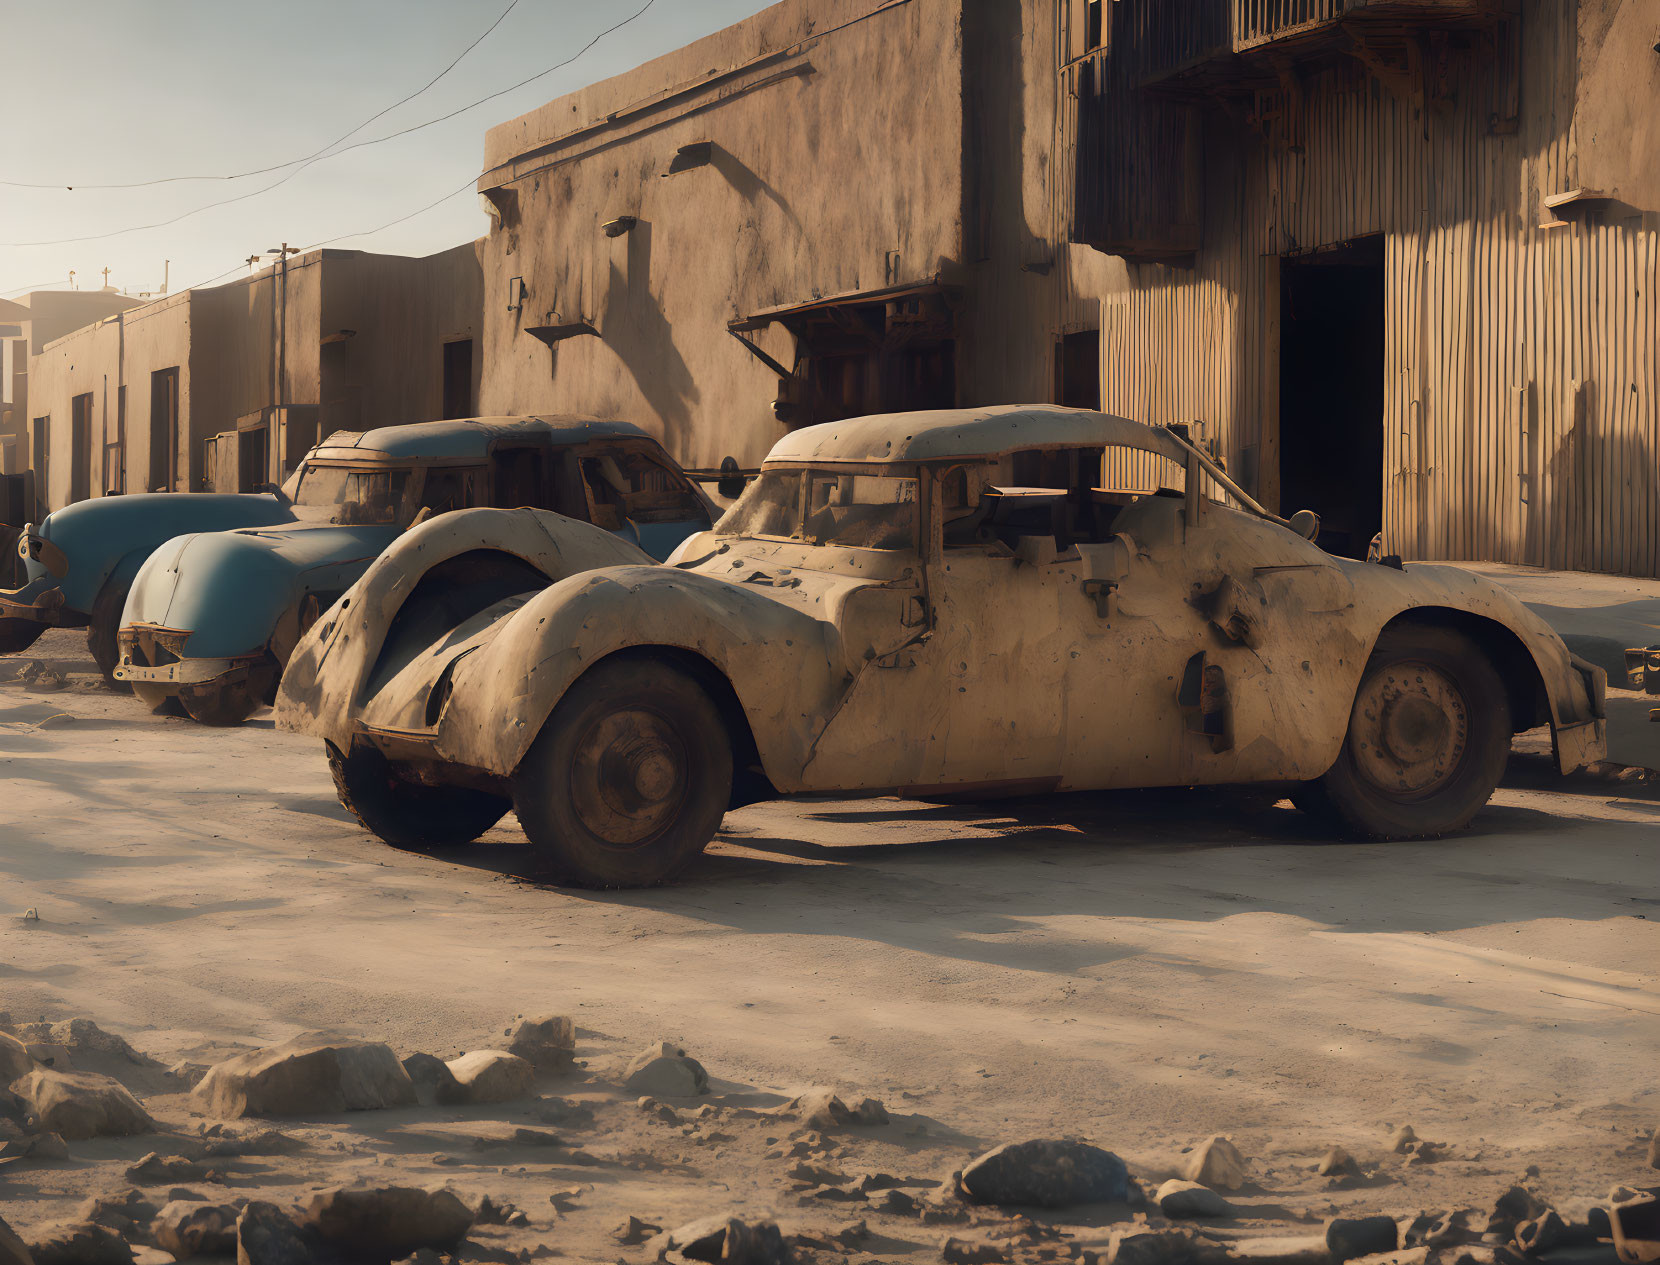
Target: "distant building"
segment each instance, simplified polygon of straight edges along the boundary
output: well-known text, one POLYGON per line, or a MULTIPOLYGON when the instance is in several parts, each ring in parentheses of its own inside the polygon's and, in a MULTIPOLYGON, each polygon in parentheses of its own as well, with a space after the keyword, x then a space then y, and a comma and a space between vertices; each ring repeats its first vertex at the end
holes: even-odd
POLYGON ((31 458, 45 501, 51 508, 105 493, 177 490, 250 490, 282 479, 321 435, 391 423, 475 414, 481 361, 473 351, 480 327, 480 279, 476 244, 470 243, 423 259, 328 249, 308 252, 227 285, 189 290, 129 310, 44 346, 30 361, 31 458))
POLYGON ((17 475, 28 468, 30 435, 28 367, 30 355, 38 354, 45 344, 143 302, 112 290, 41 290, 10 300, 0 300, 0 475, 17 475))

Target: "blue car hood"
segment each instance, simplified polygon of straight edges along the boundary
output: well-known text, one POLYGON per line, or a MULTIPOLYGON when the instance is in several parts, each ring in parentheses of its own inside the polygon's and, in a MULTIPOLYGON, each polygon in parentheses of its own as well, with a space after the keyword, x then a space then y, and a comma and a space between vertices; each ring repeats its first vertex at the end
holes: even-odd
POLYGON ((352 584, 401 530, 394 526, 316 525, 201 533, 175 538, 151 555, 134 580, 122 621, 123 625, 149 624, 190 633, 183 649, 189 658, 225 658, 257 653, 268 644, 280 620, 314 592, 325 606, 352 584))
MULTIPOLYGON (((63 590, 66 609, 88 614, 105 582, 119 570, 135 571, 144 557, 180 533, 291 523, 295 516, 289 503, 269 494, 156 493, 102 497, 73 504, 48 514, 35 530, 63 551, 69 565, 66 574, 54 582, 63 590)), ((28 565, 29 579, 48 574, 40 564, 31 560, 28 565)))

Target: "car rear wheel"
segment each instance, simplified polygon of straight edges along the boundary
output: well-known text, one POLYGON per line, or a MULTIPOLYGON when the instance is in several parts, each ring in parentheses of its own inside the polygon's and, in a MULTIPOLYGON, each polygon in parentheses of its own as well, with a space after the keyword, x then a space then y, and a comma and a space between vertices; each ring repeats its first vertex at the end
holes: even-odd
POLYGON ((128 683, 116 679, 114 673, 121 660, 117 637, 130 586, 122 583, 110 582, 102 588, 95 599, 89 618, 87 637, 89 651, 109 688, 118 693, 128 693, 132 690, 128 683))
POLYGON ((349 756, 327 743, 330 770, 340 802, 366 829, 391 846, 418 850, 471 843, 495 825, 511 807, 509 799, 468 787, 426 785, 403 778, 381 753, 371 748, 357 748, 349 756))
POLYGON ((538 856, 538 869, 554 880, 581 886, 613 888, 655 885, 673 878, 702 852, 720 825, 732 795, 733 766, 730 740, 716 705, 696 680, 666 664, 636 659, 615 659, 597 666, 574 684, 548 719, 513 778, 513 797, 520 821, 538 856))
POLYGON ((1409 627, 1385 631, 1374 650, 1358 688, 1344 745, 1333 768, 1322 778, 1298 788, 1292 799, 1299 807, 1364 837, 1387 840, 1434 837, 1462 829, 1489 800, 1505 770, 1512 736, 1508 693, 1490 660, 1471 639, 1448 629, 1409 627))

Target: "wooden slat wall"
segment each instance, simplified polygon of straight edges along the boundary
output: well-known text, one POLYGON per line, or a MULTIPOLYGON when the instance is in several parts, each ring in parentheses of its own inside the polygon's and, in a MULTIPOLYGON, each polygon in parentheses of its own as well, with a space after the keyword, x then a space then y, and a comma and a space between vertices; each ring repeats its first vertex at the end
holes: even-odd
MULTIPOLYGON (((1213 110, 1206 147, 1204 245, 1191 268, 1129 263, 1126 284, 1103 299, 1103 407, 1148 422, 1201 419, 1231 462, 1272 505, 1277 495, 1278 257, 1374 233, 1386 235, 1385 547, 1411 558, 1479 559, 1644 575, 1660 575, 1660 421, 1655 308, 1660 289, 1660 218, 1649 212, 1542 227, 1543 197, 1578 185, 1573 119, 1576 65, 1575 5, 1525 0, 1519 55, 1501 38, 1458 64, 1456 98, 1441 112, 1398 98, 1356 64, 1324 69, 1305 78, 1300 152, 1213 110), (1506 75, 1519 75, 1520 126, 1513 135, 1490 135, 1489 116, 1507 94, 1506 75)), ((1057 175, 1072 170, 1065 122, 1057 138, 1057 175)))

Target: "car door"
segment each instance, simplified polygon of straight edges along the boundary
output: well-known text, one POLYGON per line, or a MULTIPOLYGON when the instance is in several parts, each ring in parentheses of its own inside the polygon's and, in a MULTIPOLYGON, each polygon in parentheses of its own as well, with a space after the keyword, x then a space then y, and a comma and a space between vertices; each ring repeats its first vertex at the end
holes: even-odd
POLYGON ((665 559, 684 538, 711 526, 705 503, 685 475, 643 447, 627 445, 596 445, 579 453, 577 463, 586 500, 589 521, 628 540, 658 560, 665 559))

